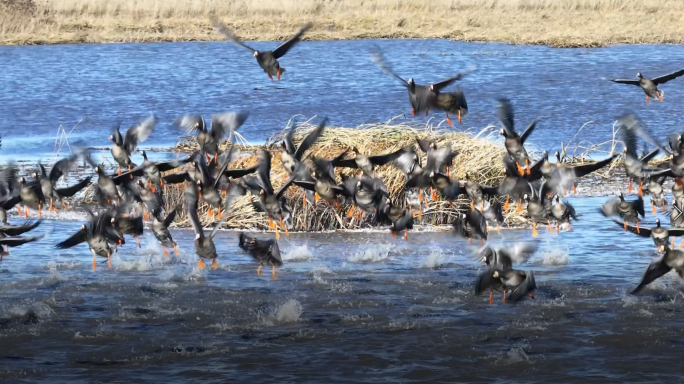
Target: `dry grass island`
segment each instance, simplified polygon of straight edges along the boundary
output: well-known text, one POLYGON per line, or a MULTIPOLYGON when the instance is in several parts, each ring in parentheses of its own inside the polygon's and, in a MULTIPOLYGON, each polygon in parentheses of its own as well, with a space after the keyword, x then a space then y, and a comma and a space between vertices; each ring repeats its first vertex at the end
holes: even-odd
POLYGON ((307 34, 306 39, 419 38, 444 38, 463 41, 493 41, 520 44, 543 44, 556 47, 594 47, 611 44, 657 43, 684 43, 684 1, 680 0, 259 0, 0 0, 0 44, 43 44, 66 43, 195 41, 223 40, 222 36, 210 27, 209 19, 212 15, 234 28, 239 36, 248 40, 277 40, 287 37, 307 21, 314 21, 314 28, 307 34))

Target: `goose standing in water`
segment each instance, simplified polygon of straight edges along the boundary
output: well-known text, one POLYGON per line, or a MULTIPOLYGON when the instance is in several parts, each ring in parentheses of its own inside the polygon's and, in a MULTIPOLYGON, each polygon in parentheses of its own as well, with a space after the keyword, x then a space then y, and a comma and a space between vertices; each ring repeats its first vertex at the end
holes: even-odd
POLYGON ((106 257, 109 268, 112 268, 111 261, 111 255, 112 251, 109 244, 111 240, 117 239, 118 240, 119 236, 113 227, 109 216, 103 212, 91 215, 91 220, 86 224, 81 226, 80 230, 66 240, 57 244, 56 247, 59 249, 68 249, 84 242, 87 242, 93 256, 92 269, 96 271, 96 256, 106 257))
POLYGON ((531 271, 522 271, 511 269, 502 270, 495 268, 488 268, 485 272, 481 273, 477 280, 475 290, 476 294, 480 294, 486 290, 490 290, 490 304, 492 303, 491 294, 491 290, 503 290, 503 302, 506 303, 509 301, 516 302, 527 296, 534 299, 532 292, 537 289, 535 280, 531 271), (507 298, 506 294, 507 292, 511 292, 507 298))
MULTIPOLYGON (((199 200, 196 184, 188 183, 185 193, 185 200, 187 208, 187 213, 195 233, 195 238, 194 243, 195 251, 199 258, 197 268, 201 270, 205 268, 204 258, 212 260, 212 269, 217 269, 218 265, 216 261, 218 257, 213 239, 225 218, 220 218, 208 236, 205 234, 197 212, 199 200)), ((231 203, 226 200, 227 205, 231 203)))
POLYGON ((25 218, 28 218, 29 212, 29 207, 33 208, 38 210, 39 216, 42 219, 42 207, 45 203, 45 200, 39 180, 28 182, 23 176, 19 180, 20 186, 20 193, 21 201, 24 206, 24 210, 25 218))
POLYGON ((259 266, 257 272, 259 277, 261 274, 261 270, 265 263, 272 266, 272 276, 273 280, 276 280, 275 268, 283 265, 282 259, 278 245, 277 240, 273 239, 266 240, 262 240, 240 233, 239 240, 239 247, 250 254, 255 260, 259 262, 259 266))

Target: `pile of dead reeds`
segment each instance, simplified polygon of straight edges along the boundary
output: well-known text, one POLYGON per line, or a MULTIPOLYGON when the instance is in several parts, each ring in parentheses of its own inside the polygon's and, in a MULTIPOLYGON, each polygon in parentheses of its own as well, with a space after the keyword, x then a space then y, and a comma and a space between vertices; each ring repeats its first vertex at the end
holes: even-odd
MULTIPOLYGON (((466 175, 485 185, 498 185, 503 177, 504 171, 502 159, 505 149, 482 131, 477 135, 465 132, 440 131, 427 127, 418 129, 406 124, 386 125, 370 125, 352 128, 329 127, 309 151, 315 157, 331 158, 354 146, 367 155, 383 154, 411 146, 417 148, 416 138, 430 138, 436 141, 439 147, 450 145, 458 154, 453 163, 450 174, 453 179, 461 179, 466 175)), ((373 217, 348 217, 348 206, 335 207, 321 201, 315 208, 303 203, 303 192, 294 185, 285 194, 293 215, 293 229, 299 231, 317 231, 341 229, 355 229, 371 226, 373 217)), ((256 164, 256 149, 267 148, 272 154, 271 180, 276 190, 288 176, 280 163, 281 149, 279 143, 284 136, 283 132, 267 140, 264 146, 237 144, 242 154, 239 159, 230 164, 230 168, 244 168, 256 164)), ((248 195, 236 199, 223 227, 259 230, 268 228, 268 221, 265 213, 257 213, 252 206, 248 195)), ((437 226, 451 223, 457 213, 469 208, 470 201, 463 197, 453 204, 443 201, 427 201, 420 224, 437 226)), ((377 173, 383 180, 395 205, 404 206, 405 202, 401 194, 405 179, 400 170, 389 164, 378 168, 377 173)), ((183 185, 165 186, 166 209, 183 204, 183 185)), ((172 150, 182 152, 190 152, 200 149, 194 138, 185 138, 172 150)), ((518 226, 527 222, 521 214, 512 209, 506 216, 506 224, 518 226)), ((295 145, 299 143, 314 127, 306 122, 300 125, 294 137, 295 145)), ((360 170, 337 168, 336 175, 358 176, 360 170)), ((177 219, 179 226, 189 226, 184 211, 177 219)), ((212 225, 206 215, 201 215, 206 225, 212 225)), ((206 212, 207 206, 200 206, 201 213, 206 212)), ((223 151, 230 144, 223 143, 223 151)), ((423 156, 422 163, 425 164, 425 155, 418 151, 423 156)), ((349 157, 354 155, 349 150, 349 157)))

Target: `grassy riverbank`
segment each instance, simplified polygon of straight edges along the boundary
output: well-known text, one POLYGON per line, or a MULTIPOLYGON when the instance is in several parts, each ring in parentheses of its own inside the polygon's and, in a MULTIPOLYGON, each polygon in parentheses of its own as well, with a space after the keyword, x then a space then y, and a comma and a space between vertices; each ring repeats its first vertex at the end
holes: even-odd
POLYGON ((38 44, 116 42, 195 41, 224 40, 211 26, 208 18, 213 15, 234 28, 239 36, 248 40, 274 40, 286 38, 307 21, 314 21, 314 27, 307 35, 308 39, 415 38, 446 38, 464 41, 495 41, 522 44, 544 44, 561 47, 588 47, 622 43, 684 43, 684 2, 677 0, 373 0, 272 0, 250 1, 184 0, 0 0, 0 44, 38 44))

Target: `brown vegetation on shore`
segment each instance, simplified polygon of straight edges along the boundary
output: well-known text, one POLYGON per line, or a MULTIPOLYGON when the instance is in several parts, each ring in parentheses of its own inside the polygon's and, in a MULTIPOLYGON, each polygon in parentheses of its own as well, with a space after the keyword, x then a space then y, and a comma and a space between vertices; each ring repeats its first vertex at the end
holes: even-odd
POLYGON ((314 28, 307 34, 306 39, 418 38, 444 38, 465 41, 493 41, 520 44, 543 44, 559 47, 594 47, 608 44, 659 43, 684 43, 684 2, 677 0, 371 0, 273 0, 251 1, 179 0, 73 0, 65 1, 29 0, 0 0, 0 44, 17 44, 183 41, 201 41, 224 40, 211 26, 209 16, 215 16, 232 27, 241 38, 249 40, 278 40, 289 36, 305 22, 314 21, 314 28))

